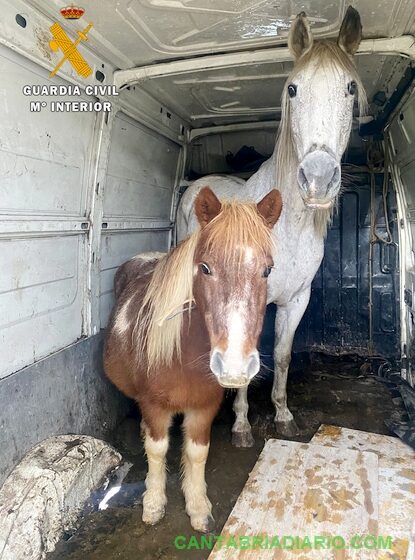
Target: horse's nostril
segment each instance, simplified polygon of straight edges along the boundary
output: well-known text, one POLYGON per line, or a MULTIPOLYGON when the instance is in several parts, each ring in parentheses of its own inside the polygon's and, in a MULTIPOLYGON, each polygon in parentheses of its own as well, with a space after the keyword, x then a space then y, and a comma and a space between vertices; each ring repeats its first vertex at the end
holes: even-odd
POLYGON ((308 181, 303 168, 300 164, 298 171, 298 182, 301 188, 305 191, 307 191, 308 187, 308 181))
POLYGON ((340 170, 338 162, 329 154, 325 151, 321 150, 316 150, 307 154, 299 165, 298 170, 298 180, 300 188, 312 197, 320 197, 324 196, 334 187, 338 185, 340 174, 340 170))
POLYGON ((224 357, 222 353, 218 350, 214 350, 212 354, 211 353, 210 364, 210 368, 213 373, 217 375, 222 375, 224 372, 224 357))
POLYGON ((248 359, 247 368, 246 367, 246 372, 250 378, 251 378, 259 372, 260 366, 260 362, 258 352, 253 352, 248 359))

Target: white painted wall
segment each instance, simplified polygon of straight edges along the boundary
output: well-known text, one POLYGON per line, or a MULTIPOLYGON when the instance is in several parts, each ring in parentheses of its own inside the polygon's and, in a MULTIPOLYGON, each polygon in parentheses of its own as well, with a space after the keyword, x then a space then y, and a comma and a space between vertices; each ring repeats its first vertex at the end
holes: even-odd
POLYGON ((140 252, 157 250, 168 251, 171 227, 171 209, 173 193, 176 182, 176 173, 180 152, 179 145, 140 125, 120 112, 115 119, 112 135, 103 205, 103 221, 106 226, 102 233, 101 266, 101 290, 100 294, 101 326, 105 325, 113 303, 113 277, 118 267, 129 258, 140 252))
POLYGON ((69 344, 79 338, 84 333, 83 316, 86 272, 85 261, 88 230, 83 230, 81 224, 86 222, 88 193, 88 171, 92 155, 90 151, 96 118, 96 114, 65 113, 55 114, 52 119, 49 112, 30 113, 28 99, 20 94, 23 85, 33 83, 48 84, 49 80, 46 72, 3 46, 0 50, 0 74, 2 78, 0 90, 0 214, 0 377, 13 372, 69 344))
POLYGON ((20 93, 24 84, 64 84, 60 78, 50 79, 47 71, 12 50, 0 45, 0 235, 0 377, 4 377, 74 342, 81 337, 93 334, 105 326, 112 303, 112 281, 116 268, 131 256, 145 250, 166 250, 169 244, 171 225, 171 207, 180 152, 180 145, 138 123, 123 113, 112 114, 107 122, 103 115, 94 113, 51 113, 47 110, 36 113, 29 112, 29 99, 20 93))

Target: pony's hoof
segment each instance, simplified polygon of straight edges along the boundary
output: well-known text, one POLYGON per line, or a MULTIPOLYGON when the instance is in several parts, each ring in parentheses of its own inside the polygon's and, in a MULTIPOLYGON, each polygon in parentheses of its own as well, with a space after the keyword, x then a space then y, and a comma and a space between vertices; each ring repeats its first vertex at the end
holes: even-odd
POLYGON ((297 436, 299 433, 299 429, 294 419, 292 419, 287 421, 283 421, 275 420, 275 425, 277 433, 283 436, 288 438, 297 436))
POLYGON ((147 508, 143 510, 143 512, 142 519, 145 524, 150 525, 154 525, 157 523, 164 517, 165 513, 165 507, 163 507, 159 509, 151 509, 147 508))
POLYGON ((199 532, 206 533, 211 532, 215 526, 215 522, 213 516, 209 514, 209 515, 205 517, 197 516, 192 516, 190 520, 193 529, 199 532))
POLYGON ((248 448, 253 446, 254 444, 254 439, 252 435, 252 433, 249 429, 249 431, 237 432, 232 432, 232 445, 236 447, 248 448))

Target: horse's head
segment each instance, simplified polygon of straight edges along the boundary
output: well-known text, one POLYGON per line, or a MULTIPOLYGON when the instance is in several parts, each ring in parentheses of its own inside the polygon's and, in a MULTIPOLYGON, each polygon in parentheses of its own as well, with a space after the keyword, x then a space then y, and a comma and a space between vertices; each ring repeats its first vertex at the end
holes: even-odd
POLYGON ((195 211, 201 228, 199 240, 194 257, 195 270, 193 293, 196 306, 204 317, 210 340, 210 368, 222 386, 236 388, 246 386, 261 368, 257 346, 265 312, 267 288, 267 278, 273 265, 271 231, 279 217, 282 207, 281 194, 276 190, 271 191, 258 203, 220 202, 210 188, 206 187, 199 192, 195 202, 195 211))
POLYGON ((286 165, 289 150, 298 164, 297 177, 302 198, 307 207, 326 209, 331 207, 340 189, 341 173, 340 162, 347 145, 352 125, 354 101, 358 91, 361 96, 359 102, 364 98, 364 93, 352 59, 359 46, 362 30, 359 13, 353 8, 349 7, 343 20, 337 41, 314 41, 306 16, 303 12, 296 17, 292 24, 289 35, 289 47, 295 59, 294 68, 287 81, 282 100, 282 116, 281 120, 279 166, 286 165))

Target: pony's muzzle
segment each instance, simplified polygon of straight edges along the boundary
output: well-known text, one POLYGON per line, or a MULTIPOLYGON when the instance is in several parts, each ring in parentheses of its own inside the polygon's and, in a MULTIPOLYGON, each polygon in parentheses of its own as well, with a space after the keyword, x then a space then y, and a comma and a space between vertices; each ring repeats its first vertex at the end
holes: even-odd
POLYGON ((227 356, 227 352, 223 352, 217 349, 211 351, 210 364, 210 368, 217 378, 218 382, 224 387, 229 388, 239 388, 247 386, 252 378, 259 372, 260 364, 259 354, 257 349, 246 357, 242 356, 238 357, 232 356, 227 356))
POLYGON ((307 206, 318 208, 329 208, 332 204, 335 197, 338 193, 340 185, 341 173, 340 166, 336 159, 326 151, 322 150, 314 150, 305 156, 299 166, 297 177, 304 201, 307 206))

